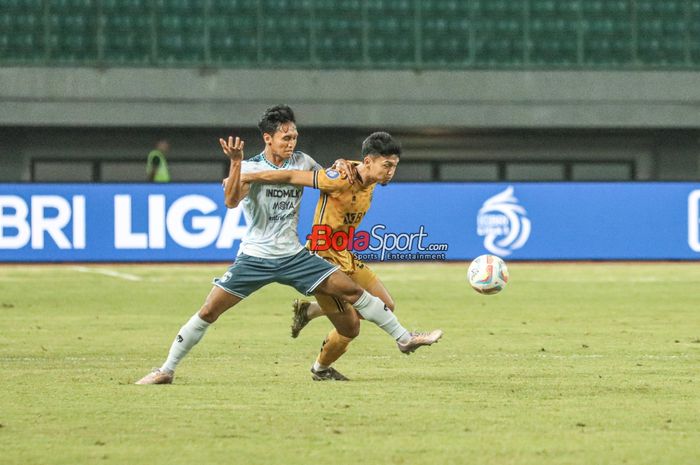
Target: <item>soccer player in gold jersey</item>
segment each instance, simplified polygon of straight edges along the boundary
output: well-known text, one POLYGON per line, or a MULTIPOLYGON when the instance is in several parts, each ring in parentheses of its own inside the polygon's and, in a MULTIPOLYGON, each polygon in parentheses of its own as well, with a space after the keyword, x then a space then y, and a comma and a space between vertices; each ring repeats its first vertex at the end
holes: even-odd
MULTIPOLYGON (((339 267, 361 287, 385 302, 385 314, 371 320, 396 340, 399 349, 404 353, 411 353, 420 346, 434 344, 442 335, 441 329, 425 333, 410 333, 401 326, 393 313, 394 303, 387 289, 371 269, 354 255, 346 246, 338 246, 337 242, 329 240, 330 236, 339 232, 351 235, 363 219, 370 207, 374 189, 377 183, 385 185, 391 181, 398 165, 401 152, 400 146, 387 132, 377 132, 370 135, 362 144, 362 161, 356 164, 356 179, 354 183, 332 168, 318 171, 274 170, 246 174, 241 177, 242 182, 275 183, 285 183, 316 188, 321 191, 314 218, 314 231, 306 247, 339 267)), ((331 366, 346 350, 352 338, 341 335, 334 328, 324 340, 321 351, 311 371, 314 380, 348 380, 331 366)), ((293 338, 312 319, 323 314, 328 315, 339 312, 350 313, 359 318, 354 308, 348 303, 324 294, 316 294, 317 303, 295 301, 295 314, 292 332, 293 338)))

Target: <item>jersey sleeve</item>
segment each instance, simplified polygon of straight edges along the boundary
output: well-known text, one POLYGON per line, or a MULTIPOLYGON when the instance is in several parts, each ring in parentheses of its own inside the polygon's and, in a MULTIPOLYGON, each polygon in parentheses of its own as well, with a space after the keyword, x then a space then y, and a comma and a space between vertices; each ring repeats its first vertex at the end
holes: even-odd
POLYGON ((313 188, 318 189, 326 193, 340 192, 348 189, 350 185, 347 179, 341 176, 339 172, 331 168, 314 171, 313 176, 313 188))
POLYGON ((253 173, 261 171, 261 164, 259 163, 243 160, 241 163, 241 174, 253 173))

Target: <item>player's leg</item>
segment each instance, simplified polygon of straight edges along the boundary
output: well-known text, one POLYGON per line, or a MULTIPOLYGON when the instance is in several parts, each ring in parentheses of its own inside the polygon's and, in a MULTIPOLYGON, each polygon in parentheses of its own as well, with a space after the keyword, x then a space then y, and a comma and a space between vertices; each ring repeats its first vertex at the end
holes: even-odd
POLYGON ((414 336, 405 329, 398 321, 393 312, 388 310, 383 302, 378 298, 365 291, 343 272, 323 259, 304 250, 279 267, 279 282, 291 285, 307 295, 312 293, 328 295, 351 303, 355 308, 365 319, 374 323, 394 338, 399 344, 399 349, 405 353, 410 353, 421 345, 430 345, 442 336, 442 331, 438 330, 428 333, 421 333, 414 336), (411 343, 412 340, 421 343, 417 345, 411 343))
POLYGON ((323 312, 318 302, 301 299, 294 299, 292 306, 292 312, 291 337, 294 338, 298 337, 300 332, 310 321, 323 315, 323 312))
MULTIPOLYGON (((368 266, 363 264, 358 270, 355 281, 362 287, 370 293, 380 298, 385 304, 387 308, 393 312, 395 307, 394 302, 388 290, 381 281, 371 270, 368 266)), ((397 340, 397 344, 400 351, 408 354, 413 352, 419 347, 426 345, 431 345, 439 340, 442 335, 441 329, 428 332, 410 332, 410 338, 404 338, 397 340)))
MULTIPOLYGON (((359 332, 359 317, 354 311, 346 312, 337 311, 328 317, 335 328, 329 335, 326 343, 322 347, 319 358, 312 368, 313 380, 348 380, 330 366, 346 349, 347 345, 359 332), (331 342, 330 347, 327 342, 331 342)), ((316 288, 332 274, 338 273, 338 267, 315 255, 304 250, 281 265, 278 271, 278 282, 290 285, 306 295, 315 294, 316 288)), ((340 306, 345 302, 339 301, 340 306)), ((337 305, 335 304, 331 298, 332 305, 337 305)))
POLYGON ((319 354, 311 370, 313 379, 318 381, 323 380, 349 380, 330 366, 347 351, 349 343, 359 334, 360 324, 358 315, 352 307, 347 303, 323 294, 316 294, 317 300, 324 313, 335 326, 323 340, 319 354))
MULTIPOLYGON (((334 311, 335 305, 331 299, 325 306, 321 305, 320 301, 315 302, 311 302, 301 299, 295 299, 292 306, 293 314, 291 328, 291 334, 293 338, 297 337, 302 329, 312 320, 327 313, 334 311)), ((367 265, 357 259, 356 264, 355 271, 347 274, 360 286, 371 294, 381 299, 390 311, 394 311, 395 305, 393 300, 389 292, 381 281, 367 265)))
MULTIPOLYGON (((365 290, 352 280, 342 273, 334 273, 317 288, 319 293, 325 293, 350 302, 354 307, 365 319, 374 323, 396 340, 399 350, 408 355, 421 346, 431 345, 439 340, 443 333, 440 329, 427 332, 410 332, 404 328, 389 307, 380 299, 365 290)), ((375 285, 375 288, 380 290, 384 286, 375 285)), ((368 276, 374 275, 368 269, 368 276)))
POLYGON ((393 312, 395 309, 395 304, 388 290, 380 279, 373 274, 373 279, 367 280, 360 278, 363 281, 358 281, 358 284, 371 294, 381 299, 388 309, 393 312))
POLYGON ((171 345, 167 358, 163 365, 137 382, 136 384, 170 384, 174 377, 174 373, 179 363, 202 338, 210 325, 216 321, 221 314, 238 303, 242 299, 225 291, 215 285, 211 290, 200 310, 196 313, 180 328, 175 339, 171 345))
POLYGON ((216 321, 225 311, 234 306, 243 299, 241 297, 231 294, 216 286, 212 288, 200 310, 192 316, 185 325, 181 328, 172 344, 167 358, 160 371, 174 372, 180 362, 189 352, 203 337, 208 327, 216 321))
POLYGON ((181 327, 170 348, 167 359, 162 366, 140 380, 135 384, 168 384, 172 382, 175 370, 180 362, 198 342, 202 339, 208 328, 212 324, 227 310, 235 305, 250 294, 272 280, 275 265, 253 258, 241 255, 222 277, 213 281, 214 286, 211 290, 200 309, 181 327))
POLYGON ((396 340, 409 337, 409 333, 400 323, 396 317, 386 306, 383 301, 363 289, 349 277, 341 272, 335 272, 316 288, 317 292, 350 302, 365 319, 374 323, 390 335, 396 340))
MULTIPOLYGON (((353 338, 348 338, 341 335, 334 329, 327 335, 322 344, 321 350, 311 372, 327 369, 343 355, 347 350, 353 338)), ((358 320, 358 331, 359 329, 359 315, 351 305, 345 301, 319 293, 316 296, 319 307, 326 316, 332 321, 340 315, 350 315, 358 320)), ((393 302, 385 288, 373 284, 377 281, 376 275, 368 268, 363 263, 361 267, 357 267, 353 273, 347 275, 360 286, 367 285, 372 285, 376 290, 381 291, 385 304, 390 305, 393 309, 393 302)), ((319 380, 318 376, 314 376, 314 380, 319 380)))

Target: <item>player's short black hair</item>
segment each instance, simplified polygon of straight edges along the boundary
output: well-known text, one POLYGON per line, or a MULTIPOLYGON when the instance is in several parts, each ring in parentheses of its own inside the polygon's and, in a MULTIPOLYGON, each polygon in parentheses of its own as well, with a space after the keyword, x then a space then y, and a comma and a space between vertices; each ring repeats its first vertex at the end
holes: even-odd
POLYGON ((262 116, 258 123, 258 127, 263 135, 266 133, 272 135, 277 131, 282 124, 291 123, 295 123, 295 116, 293 111, 289 106, 281 104, 282 105, 276 105, 267 109, 262 116))
POLYGON ((374 132, 364 140, 362 144, 362 156, 375 155, 387 156, 394 155, 400 157, 402 148, 399 143, 393 139, 391 135, 386 132, 374 132))

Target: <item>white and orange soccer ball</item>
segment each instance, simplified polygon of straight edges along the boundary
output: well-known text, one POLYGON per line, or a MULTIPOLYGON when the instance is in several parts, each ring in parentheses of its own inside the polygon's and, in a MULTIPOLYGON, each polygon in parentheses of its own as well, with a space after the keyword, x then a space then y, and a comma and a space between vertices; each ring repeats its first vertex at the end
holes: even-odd
POLYGON ((473 289, 482 294, 490 295, 498 293, 504 289, 508 282, 509 276, 507 266, 503 260, 495 255, 486 254, 477 257, 471 263, 468 269, 468 281, 473 289))

